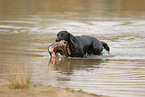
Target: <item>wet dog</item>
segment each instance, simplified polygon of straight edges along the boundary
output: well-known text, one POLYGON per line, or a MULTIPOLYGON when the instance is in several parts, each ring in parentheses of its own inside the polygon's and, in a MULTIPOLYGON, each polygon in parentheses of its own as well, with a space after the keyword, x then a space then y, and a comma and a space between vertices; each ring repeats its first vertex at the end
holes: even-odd
POLYGON ((71 55, 71 54, 68 43, 66 42, 68 41, 62 40, 61 41, 52 43, 53 44, 49 45, 48 50, 49 53, 52 58, 52 53, 55 58, 60 52, 60 54, 65 56, 68 57, 71 55))
POLYGON ((66 31, 60 31, 57 35, 56 43, 57 42, 58 42, 62 40, 64 40, 68 42, 71 53, 71 57, 85 57, 87 55, 101 55, 103 50, 104 49, 106 49, 109 53, 110 49, 108 45, 106 45, 108 44, 102 41, 100 41, 94 37, 85 35, 79 36, 74 36, 70 33, 66 31))

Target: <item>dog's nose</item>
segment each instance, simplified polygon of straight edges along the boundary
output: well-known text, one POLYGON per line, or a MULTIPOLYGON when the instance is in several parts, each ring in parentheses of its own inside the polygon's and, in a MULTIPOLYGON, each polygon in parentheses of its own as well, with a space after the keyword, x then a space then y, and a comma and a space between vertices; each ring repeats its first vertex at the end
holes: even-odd
POLYGON ((59 42, 61 40, 58 38, 54 41, 59 42))

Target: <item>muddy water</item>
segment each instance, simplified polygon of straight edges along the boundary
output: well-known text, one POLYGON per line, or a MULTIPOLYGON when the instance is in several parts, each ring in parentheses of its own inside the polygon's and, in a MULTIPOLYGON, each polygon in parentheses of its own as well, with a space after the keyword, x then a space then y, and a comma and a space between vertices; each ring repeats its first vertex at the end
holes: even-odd
POLYGON ((0 0, 0 76, 8 76, 7 74, 9 65, 22 65, 29 64, 32 72, 32 80, 63 87, 68 87, 76 89, 81 89, 88 92, 93 93, 112 96, 121 97, 145 97, 145 5, 144 7, 145 1, 143 0, 90 0, 86 0, 84 3, 84 0, 74 0, 70 1, 66 0, 25 0, 21 1, 17 0, 0 0), (48 45, 54 42, 57 33, 62 30, 66 30, 70 32, 75 35, 88 35, 93 36, 108 43, 111 48, 111 54, 107 55, 105 51, 103 56, 87 56, 87 58, 74 58, 68 59, 63 57, 55 58, 50 58, 47 49, 48 45))

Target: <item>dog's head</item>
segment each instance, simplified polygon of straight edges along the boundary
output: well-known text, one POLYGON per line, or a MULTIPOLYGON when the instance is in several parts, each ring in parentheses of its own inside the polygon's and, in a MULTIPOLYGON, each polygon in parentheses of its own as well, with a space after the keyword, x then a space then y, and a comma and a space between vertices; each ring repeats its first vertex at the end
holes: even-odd
POLYGON ((77 39, 70 33, 66 31, 60 31, 57 35, 57 37, 56 42, 60 42, 58 41, 64 40, 68 42, 72 42, 73 44, 77 43, 77 39))
POLYGON ((57 42, 58 42, 62 40, 69 41, 70 35, 70 33, 66 31, 60 31, 57 35, 56 43, 57 42))

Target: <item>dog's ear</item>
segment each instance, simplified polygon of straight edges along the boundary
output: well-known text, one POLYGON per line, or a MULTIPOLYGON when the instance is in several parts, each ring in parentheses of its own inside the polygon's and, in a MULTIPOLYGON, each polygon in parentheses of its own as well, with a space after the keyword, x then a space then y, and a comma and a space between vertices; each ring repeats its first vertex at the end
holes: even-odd
POLYGON ((72 45, 76 45, 77 43, 77 39, 70 33, 68 33, 70 41, 74 44, 72 45))

